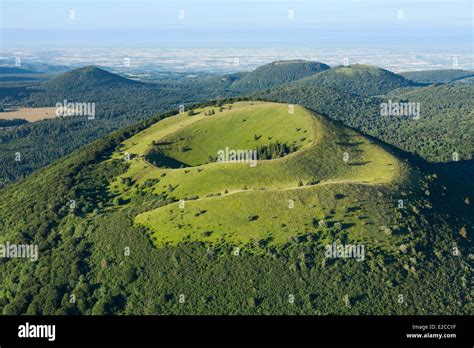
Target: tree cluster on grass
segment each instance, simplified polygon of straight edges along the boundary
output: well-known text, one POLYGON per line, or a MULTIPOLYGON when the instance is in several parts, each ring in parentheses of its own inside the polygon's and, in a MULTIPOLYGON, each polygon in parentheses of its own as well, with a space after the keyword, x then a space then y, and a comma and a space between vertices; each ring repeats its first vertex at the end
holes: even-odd
POLYGON ((260 160, 266 160, 280 158, 297 151, 299 147, 292 143, 289 145, 286 143, 281 143, 277 141, 268 145, 261 145, 257 146, 257 158, 260 160))

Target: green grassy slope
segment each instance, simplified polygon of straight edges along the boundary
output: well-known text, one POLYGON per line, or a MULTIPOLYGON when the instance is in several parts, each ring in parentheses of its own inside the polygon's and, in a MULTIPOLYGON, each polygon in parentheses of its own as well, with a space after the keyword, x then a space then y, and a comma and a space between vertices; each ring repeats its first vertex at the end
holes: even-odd
MULTIPOLYGON (((172 144, 168 149, 164 149, 164 153, 188 165, 193 166, 206 163, 209 156, 216 156, 217 151, 223 148, 224 144, 231 149, 255 149, 259 146, 268 145, 277 141, 281 143, 293 143, 297 148, 307 146, 315 137, 314 130, 309 121, 310 115, 301 115, 298 111, 293 118, 287 106, 275 107, 270 111, 267 105, 259 103, 230 105, 231 110, 225 107, 223 111, 203 119, 189 127, 182 128, 159 140, 163 142, 172 144)), ((205 109, 201 113, 206 113, 205 109)))
MULTIPOLYGON (((165 120, 127 140, 113 158, 118 159, 127 153, 133 156, 128 171, 119 177, 111 187, 112 194, 120 196, 123 202, 132 201, 140 192, 150 192, 156 195, 166 195, 176 200, 190 200, 186 205, 189 209, 180 209, 177 202, 137 216, 136 221, 154 230, 158 244, 169 243, 174 244, 185 240, 247 243, 251 240, 271 238, 274 243, 281 243, 300 234, 312 224, 312 218, 324 219, 325 214, 331 215, 333 225, 337 221, 350 227, 353 235, 363 239, 371 234, 380 235, 379 227, 382 219, 377 224, 356 216, 345 221, 344 216, 353 208, 364 211, 353 199, 357 190, 352 191, 351 184, 380 185, 402 180, 405 175, 402 163, 378 146, 355 132, 335 125, 297 106, 291 115, 288 110, 288 105, 267 103, 247 102, 225 105, 222 112, 206 117, 207 109, 198 109, 195 116, 181 115, 165 120), (246 163, 206 163, 207 157, 226 147, 237 149, 251 149, 272 141, 297 143, 299 151, 278 159, 258 161, 255 168, 246 163), (165 155, 192 167, 170 169, 154 167, 145 157, 153 141, 171 143, 165 155), (346 199, 337 199, 339 192, 351 192, 346 199), (290 201, 298 202, 294 208, 287 208, 290 201), (332 208, 325 212, 321 210, 323 206, 332 208), (251 221, 250 216, 259 216, 255 221, 251 221), (125 184, 130 182, 134 185, 130 187, 125 184), (185 139, 176 143, 175 139, 185 139)), ((365 208, 371 210, 367 202, 365 208)))

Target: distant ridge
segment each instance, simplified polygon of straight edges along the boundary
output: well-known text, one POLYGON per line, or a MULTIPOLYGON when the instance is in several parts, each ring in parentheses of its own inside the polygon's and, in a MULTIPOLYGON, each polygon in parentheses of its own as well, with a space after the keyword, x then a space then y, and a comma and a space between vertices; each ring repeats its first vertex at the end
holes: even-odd
POLYGON ((318 73, 322 71, 330 69, 330 67, 324 63, 301 60, 283 60, 281 61, 277 61, 261 66, 254 70, 248 73, 242 78, 234 82, 229 88, 233 90, 246 91, 255 91, 261 89, 273 87, 281 84, 295 81, 318 73))
POLYGON ((438 70, 427 70, 419 71, 403 72, 398 74, 408 79, 418 83, 447 83, 456 81, 460 80, 474 76, 474 71, 455 69, 442 69, 438 70))
POLYGON ((43 74, 40 72, 34 71, 17 67, 1 66, 0 67, 0 74, 20 75, 21 74, 43 74))

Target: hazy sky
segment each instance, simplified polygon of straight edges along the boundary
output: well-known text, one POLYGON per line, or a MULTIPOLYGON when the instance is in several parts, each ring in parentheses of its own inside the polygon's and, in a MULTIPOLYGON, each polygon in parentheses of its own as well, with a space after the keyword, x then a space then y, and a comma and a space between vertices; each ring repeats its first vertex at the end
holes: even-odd
POLYGON ((473 46, 473 0, 409 0, 405 1, 385 0, 298 0, 294 1, 272 0, 79 0, 0 0, 2 45, 6 48, 101 47, 277 47, 338 47, 410 49, 421 48, 436 50, 455 49, 470 51, 473 46))

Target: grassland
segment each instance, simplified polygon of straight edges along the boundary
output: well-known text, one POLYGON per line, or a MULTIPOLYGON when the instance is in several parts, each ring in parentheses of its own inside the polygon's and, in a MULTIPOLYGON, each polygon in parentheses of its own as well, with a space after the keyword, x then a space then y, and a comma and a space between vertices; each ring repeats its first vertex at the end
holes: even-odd
POLYGON ((222 110, 210 115, 211 107, 195 110, 194 115, 182 114, 161 121, 125 141, 111 159, 130 158, 128 170, 109 186, 111 194, 121 198, 117 208, 123 205, 133 205, 139 195, 147 194, 170 198, 174 202, 139 214, 135 219, 136 223, 148 227, 156 245, 173 245, 187 241, 199 241, 217 244, 226 243, 251 247, 262 243, 268 245, 285 243, 294 238, 317 238, 327 241, 338 238, 371 242, 385 249, 393 248, 393 237, 381 232, 381 227, 391 224, 390 209, 382 200, 377 204, 376 194, 404 178, 404 164, 381 147, 356 132, 333 123, 297 105, 293 113, 289 113, 289 106, 285 104, 254 102, 241 102, 222 106, 222 110), (248 149, 276 142, 295 144, 299 150, 281 158, 259 161, 253 168, 247 163, 206 163, 208 157, 225 148, 248 149), (154 166, 146 160, 146 155, 158 142, 167 144, 163 153, 187 166, 183 168, 163 168, 154 166))
POLYGON ((19 108, 18 110, 12 111, 0 112, 0 119, 5 119, 9 120, 16 119, 24 119, 30 122, 33 122, 41 120, 46 119, 56 118, 57 116, 55 112, 57 107, 38 107, 36 108, 19 108))
POLYGON ((287 106, 273 106, 273 112, 269 112, 268 104, 256 104, 252 105, 248 104, 234 106, 228 105, 224 112, 220 112, 204 119, 190 127, 185 127, 159 140, 172 145, 165 146, 164 154, 190 166, 195 166, 207 163, 209 156, 216 156, 217 151, 222 150, 224 145, 232 149, 254 149, 258 146, 264 146, 278 141, 282 143, 292 143, 300 149, 308 146, 317 139, 317 132, 309 114, 298 112, 293 116, 287 106))

